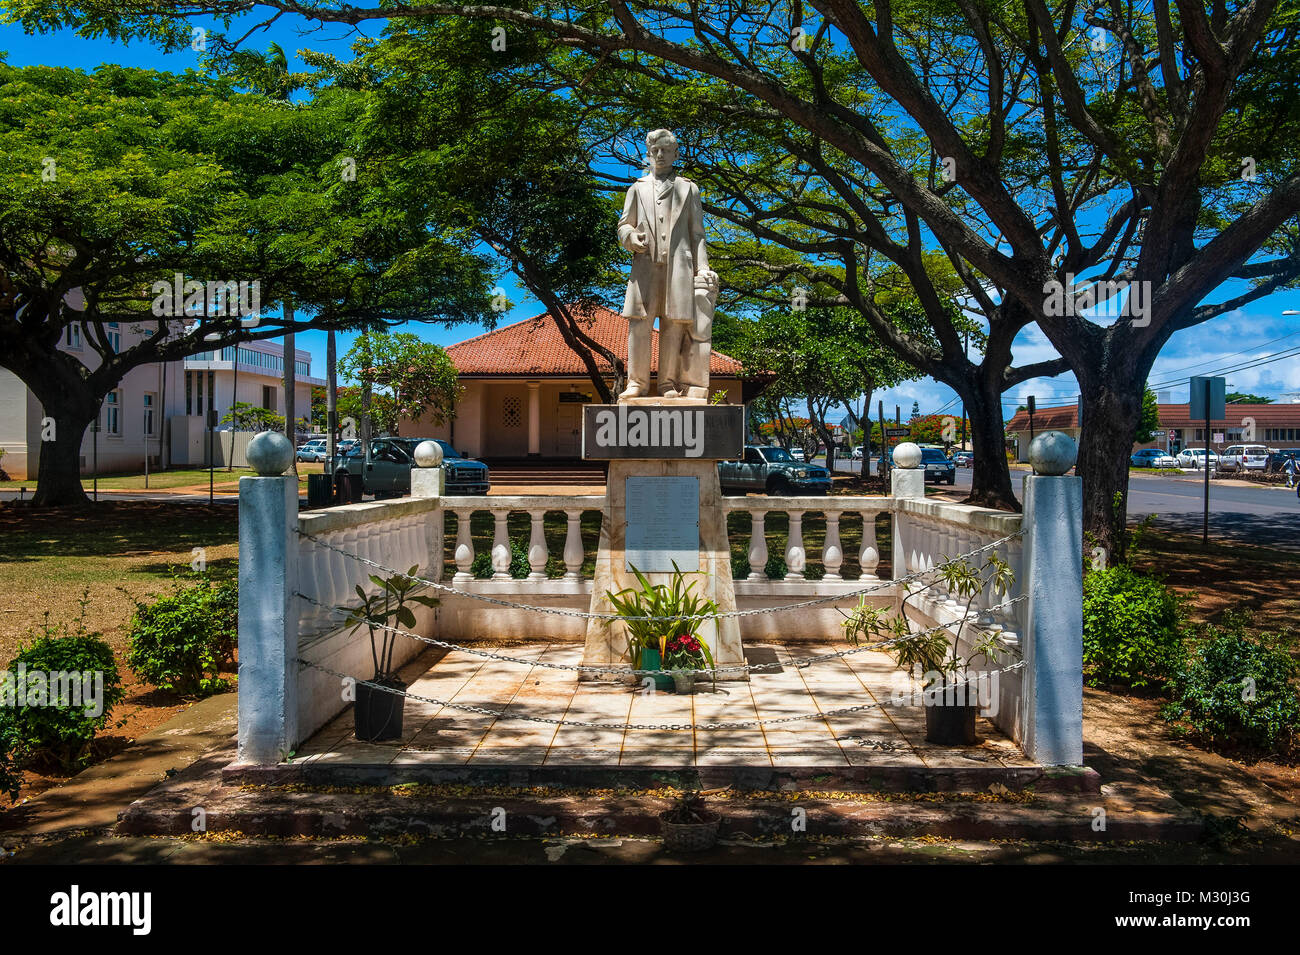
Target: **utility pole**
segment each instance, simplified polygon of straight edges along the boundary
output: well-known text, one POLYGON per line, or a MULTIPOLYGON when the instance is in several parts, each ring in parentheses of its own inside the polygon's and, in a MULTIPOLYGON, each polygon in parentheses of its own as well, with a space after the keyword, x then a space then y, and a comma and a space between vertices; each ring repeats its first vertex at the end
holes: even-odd
MULTIPOLYGON (((285 399, 285 432, 294 450, 291 467, 295 474, 297 460, 296 423, 295 418, 296 360, 295 335, 291 330, 284 335, 284 377, 285 399)), ((291 326, 294 320, 294 308, 292 302, 286 301, 284 305, 284 314, 285 324, 291 326)))

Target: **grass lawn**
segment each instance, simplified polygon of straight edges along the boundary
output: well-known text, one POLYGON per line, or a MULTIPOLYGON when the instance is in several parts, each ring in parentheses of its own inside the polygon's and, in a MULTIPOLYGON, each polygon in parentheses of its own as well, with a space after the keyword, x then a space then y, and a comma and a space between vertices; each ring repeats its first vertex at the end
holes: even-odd
MULTIPOLYGON (((168 489, 181 487, 208 486, 210 472, 206 469, 176 469, 151 473, 148 477, 148 489, 168 489)), ((125 490, 145 490, 145 474, 141 473, 101 475, 98 480, 98 486, 100 491, 125 490)), ((236 468, 232 470, 217 468, 212 474, 213 483, 219 485, 237 482, 240 477, 254 475, 254 470, 246 468, 236 468)), ((316 463, 298 463, 299 483, 305 485, 307 473, 321 473, 323 465, 316 463)), ((83 478, 82 485, 88 492, 94 485, 93 479, 83 478)))

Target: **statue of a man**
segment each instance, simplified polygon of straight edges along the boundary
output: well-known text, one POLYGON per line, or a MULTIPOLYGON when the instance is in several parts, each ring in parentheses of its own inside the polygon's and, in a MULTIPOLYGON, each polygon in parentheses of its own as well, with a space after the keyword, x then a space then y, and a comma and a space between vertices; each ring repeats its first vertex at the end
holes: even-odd
POLYGON ((628 189, 618 227, 619 243, 634 255, 622 314, 629 320, 628 385, 619 400, 649 395, 651 328, 656 317, 660 320, 659 391, 664 398, 706 398, 713 312, 718 286, 717 274, 709 271, 700 192, 696 184, 674 173, 678 149, 676 137, 664 128, 646 134, 647 160, 651 170, 628 189))

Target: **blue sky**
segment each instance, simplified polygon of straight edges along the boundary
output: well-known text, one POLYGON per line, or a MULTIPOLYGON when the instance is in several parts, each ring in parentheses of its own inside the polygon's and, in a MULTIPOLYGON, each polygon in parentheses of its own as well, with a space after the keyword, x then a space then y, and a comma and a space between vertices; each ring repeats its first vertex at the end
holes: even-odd
MULTIPOLYGON (((1300 400, 1300 356, 1258 363, 1300 344, 1300 316, 1283 316, 1283 310, 1300 309, 1300 291, 1287 291, 1260 300, 1250 306, 1172 336, 1156 362, 1149 383, 1172 401, 1186 401, 1189 375, 1224 374, 1231 390, 1257 393, 1283 401, 1300 400)), ((91 69, 103 62, 175 71, 199 67, 198 54, 188 50, 167 54, 148 44, 82 39, 70 31, 29 37, 19 27, 0 25, 0 48, 13 66, 46 65, 91 69)), ((355 36, 338 25, 302 32, 285 23, 256 38, 250 45, 264 48, 273 39, 290 55, 290 69, 306 69, 295 51, 305 48, 329 52, 346 59, 355 36)), ((877 400, 883 400, 888 416, 898 404, 905 419, 916 401, 924 412, 960 412, 960 402, 951 388, 926 378, 872 396, 873 413, 877 400)), ((1074 376, 1067 374, 1051 379, 1035 379, 1004 394, 1004 414, 1008 419, 1027 395, 1035 395, 1038 407, 1075 403, 1079 391, 1074 376)), ((1037 328, 1031 326, 1016 339, 1015 362, 1020 365, 1055 357, 1056 352, 1037 328)), ((476 325, 450 329, 416 323, 404 328, 445 347, 485 331, 476 325)), ((544 309, 507 279, 501 283, 517 306, 502 317, 501 325, 535 315, 544 309)), ((298 336, 297 346, 313 352, 312 375, 324 377, 325 333, 313 332, 298 336)), ((1241 289, 1224 286, 1210 300, 1225 300, 1241 289)), ((342 334, 339 343, 340 356, 349 348, 353 336, 342 334)), ((377 24, 362 25, 361 34, 375 36, 381 27, 377 24)))

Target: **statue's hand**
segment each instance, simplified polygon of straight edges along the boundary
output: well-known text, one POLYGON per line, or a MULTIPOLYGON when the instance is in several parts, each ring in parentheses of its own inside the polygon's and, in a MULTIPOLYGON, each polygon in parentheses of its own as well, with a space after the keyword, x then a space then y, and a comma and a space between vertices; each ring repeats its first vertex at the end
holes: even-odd
POLYGON ((648 243, 645 234, 633 231, 628 234, 627 241, 628 248, 635 254, 642 254, 648 252, 648 243))
POLYGON ((718 274, 706 268, 697 272, 694 277, 694 284, 696 288, 702 288, 710 290, 718 290, 720 282, 718 274))

